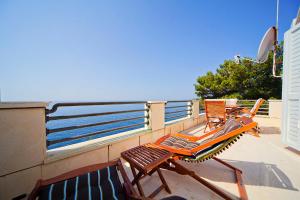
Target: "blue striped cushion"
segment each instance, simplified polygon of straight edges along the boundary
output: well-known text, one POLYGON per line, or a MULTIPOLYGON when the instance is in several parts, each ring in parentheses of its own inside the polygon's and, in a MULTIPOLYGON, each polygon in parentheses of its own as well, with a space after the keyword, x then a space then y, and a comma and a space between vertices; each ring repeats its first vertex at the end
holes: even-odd
POLYGON ((66 199, 75 199, 98 200, 121 200, 125 199, 125 197, 119 177, 117 171, 116 166, 112 166, 96 171, 85 174, 63 181, 43 187, 40 191, 39 195, 39 199, 47 200, 66 199))

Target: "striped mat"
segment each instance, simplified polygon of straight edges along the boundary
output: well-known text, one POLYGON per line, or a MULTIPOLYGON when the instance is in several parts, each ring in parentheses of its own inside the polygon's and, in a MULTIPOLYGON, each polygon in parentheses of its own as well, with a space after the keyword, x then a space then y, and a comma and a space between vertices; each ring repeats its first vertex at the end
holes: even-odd
POLYGON ((54 184, 49 185, 42 188, 39 194, 39 199, 47 200, 66 199, 70 199, 74 200, 78 199, 95 200, 121 200, 125 199, 124 193, 122 187, 117 171, 116 166, 111 166, 109 167, 95 171, 63 181, 58 182, 54 184))

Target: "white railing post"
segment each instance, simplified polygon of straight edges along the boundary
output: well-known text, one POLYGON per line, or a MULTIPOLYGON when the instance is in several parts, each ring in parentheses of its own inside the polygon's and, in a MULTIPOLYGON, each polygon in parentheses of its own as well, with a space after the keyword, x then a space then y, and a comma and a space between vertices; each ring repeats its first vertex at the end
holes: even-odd
POLYGON ((150 105, 147 101, 147 103, 145 103, 144 108, 146 111, 144 111, 144 115, 145 117, 144 122, 146 122, 148 123, 144 125, 145 129, 150 129, 150 120, 149 122, 150 118, 149 114, 150 112, 150 105))
POLYGON ((268 100, 269 104, 269 117, 272 118, 281 118, 282 112, 282 100, 268 100))
POLYGON ((192 113, 191 117, 196 118, 200 117, 199 116, 199 109, 200 109, 199 105, 200 101, 195 99, 196 100, 192 100, 192 104, 191 109, 192 107, 192 113))
POLYGON ((187 104, 187 109, 188 107, 187 112, 187 117, 189 117, 189 118, 193 116, 193 110, 192 105, 193 107, 193 102, 192 101, 188 101, 187 104))
POLYGON ((45 110, 47 103, 43 102, 23 103, 0 103, 0 177, 0 199, 11 199, 24 193, 29 193, 34 186, 37 180, 41 178, 42 174, 41 165, 43 164, 46 154, 45 110))
POLYGON ((148 128, 152 130, 153 131, 160 130, 164 128, 165 126, 165 101, 148 101, 149 111, 149 123, 148 128))

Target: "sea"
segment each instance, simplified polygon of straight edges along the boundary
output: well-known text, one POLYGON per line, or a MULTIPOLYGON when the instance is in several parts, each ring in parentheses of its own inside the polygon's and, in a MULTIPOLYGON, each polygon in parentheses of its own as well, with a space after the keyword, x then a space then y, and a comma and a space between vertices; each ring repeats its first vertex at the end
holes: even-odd
MULTIPOLYGON (((144 116, 144 111, 139 111, 141 112, 126 113, 109 115, 86 117, 69 119, 55 120, 48 121, 46 124, 47 129, 52 129, 73 126, 103 122, 109 121, 129 118, 140 117, 144 116)), ((136 110, 145 109, 144 104, 126 104, 122 105, 112 105, 82 106, 62 107, 58 107, 57 111, 48 116, 61 116, 83 114, 87 114, 107 112, 117 111, 132 110, 136 110)), ((144 122, 144 119, 137 119, 128 121, 89 127, 63 131, 51 133, 47 135, 47 141, 53 141, 71 137, 85 135, 91 133, 115 128, 123 126, 127 126, 144 122)), ((135 127, 112 131, 91 136, 71 140, 48 145, 48 150, 64 146, 82 142, 115 134, 136 129, 144 128, 144 125, 140 125, 135 127)), ((183 112, 183 113, 173 113, 165 115, 166 117, 165 121, 175 120, 186 116, 181 115, 187 114, 183 112), (172 116, 175 118, 170 119, 172 116)), ((166 109, 167 112, 171 112, 176 111, 185 110, 188 108, 183 107, 179 108, 174 108, 166 109)), ((178 106, 187 105, 187 103, 183 102, 177 103, 168 103, 168 106, 178 106)), ((52 107, 56 102, 54 102, 49 105, 48 109, 52 107)))

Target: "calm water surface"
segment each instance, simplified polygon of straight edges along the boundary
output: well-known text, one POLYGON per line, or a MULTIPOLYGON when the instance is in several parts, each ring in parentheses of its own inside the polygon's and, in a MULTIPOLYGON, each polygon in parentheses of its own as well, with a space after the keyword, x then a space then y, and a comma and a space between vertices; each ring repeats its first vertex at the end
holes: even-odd
MULTIPOLYGON (((97 116, 80 118, 59 120, 55 120, 47 122, 46 127, 49 129, 59 128, 77 125, 90 124, 108 121, 115 120, 144 116, 144 112, 142 110, 141 112, 127 113, 111 115, 97 116)), ((58 110, 50 115, 51 116, 71 115, 96 113, 116 111, 144 109, 144 104, 134 104, 130 105, 112 105, 90 106, 62 107, 59 107, 58 110)), ((124 122, 120 122, 98 126, 77 129, 71 130, 52 133, 47 136, 47 141, 53 141, 74 136, 83 135, 93 132, 95 132, 115 128, 122 126, 126 126, 145 122, 144 119, 133 120, 124 122)), ((48 149, 51 149, 72 144, 81 142, 106 136, 144 127, 144 125, 140 125, 136 127, 113 131, 91 136, 69 141, 59 143, 48 146, 48 149)), ((186 103, 171 103, 172 106, 186 105, 186 103)), ((170 111, 183 110, 187 108, 173 108, 175 109, 170 109, 170 111)), ((51 108, 53 104, 49 106, 51 108)))

